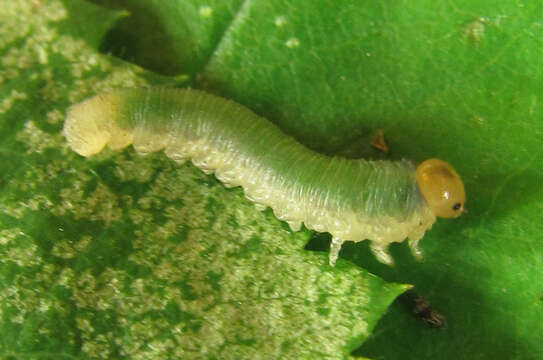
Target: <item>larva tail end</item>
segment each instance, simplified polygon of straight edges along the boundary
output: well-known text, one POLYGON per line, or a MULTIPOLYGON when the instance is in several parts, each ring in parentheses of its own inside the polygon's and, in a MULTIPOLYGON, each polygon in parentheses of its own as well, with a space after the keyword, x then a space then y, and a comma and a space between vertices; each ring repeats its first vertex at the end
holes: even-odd
POLYGON ((115 122, 115 117, 119 110, 120 97, 117 93, 112 92, 95 96, 71 107, 66 118, 63 131, 68 143, 73 150, 79 154, 86 157, 99 153, 112 139, 112 132, 115 122))

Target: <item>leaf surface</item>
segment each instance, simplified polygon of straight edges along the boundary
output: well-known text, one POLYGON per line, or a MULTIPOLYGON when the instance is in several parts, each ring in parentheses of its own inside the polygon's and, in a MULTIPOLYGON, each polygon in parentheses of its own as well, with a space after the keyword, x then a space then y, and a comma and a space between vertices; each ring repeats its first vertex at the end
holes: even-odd
POLYGON ((327 254, 303 250, 310 232, 293 233, 269 212, 258 212, 238 189, 226 189, 212 176, 207 176, 191 165, 177 165, 160 153, 140 158, 130 148, 120 153, 105 152, 87 160, 70 151, 61 132, 65 111, 73 104, 97 92, 120 87, 146 86, 151 83, 168 85, 175 82, 96 51, 112 24, 125 18, 127 12, 104 9, 81 0, 36 2, 3 0, 0 18, 0 85, 0 158, 0 300, 0 356, 7 359, 190 358, 252 359, 257 358, 346 358, 368 335, 394 298, 409 286, 389 283, 347 261, 340 261, 334 269, 328 266, 327 254))
MULTIPOLYGON (((413 284, 424 297, 447 318, 447 327, 439 331, 429 329, 398 302, 379 324, 375 336, 357 353, 390 359, 402 358, 491 359, 497 358, 536 359, 543 357, 543 282, 542 204, 543 156, 543 131, 541 98, 543 94, 543 61, 541 50, 543 5, 540 1, 500 2, 481 0, 363 2, 355 1, 253 1, 242 4, 194 81, 195 85, 243 103, 275 123, 307 145, 326 153, 392 159, 407 158, 419 161, 432 157, 442 158, 454 165, 465 181, 468 213, 455 221, 439 220, 421 243, 426 255, 423 264, 414 261, 403 244, 392 247, 397 266, 391 269, 376 263, 364 243, 346 247, 341 255, 388 280, 413 284), (368 139, 376 129, 383 129, 390 153, 384 154, 372 148, 368 139)), ((310 247, 324 249, 328 244, 319 247, 319 236, 310 247)), ((184 21, 204 22, 195 16, 184 21)))

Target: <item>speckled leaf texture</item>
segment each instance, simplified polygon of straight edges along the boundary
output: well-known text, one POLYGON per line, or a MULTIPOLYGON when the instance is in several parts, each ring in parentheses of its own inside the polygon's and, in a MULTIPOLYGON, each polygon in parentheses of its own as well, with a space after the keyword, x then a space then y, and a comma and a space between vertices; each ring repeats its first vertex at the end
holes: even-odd
POLYGON ((536 0, 498 2, 487 0, 414 1, 244 0, 95 0, 103 9, 82 0, 0 0, 0 222, 1 356, 10 359, 110 358, 145 359, 313 358, 369 357, 376 359, 543 359, 543 58, 543 2, 536 0), (236 189, 228 190, 190 165, 178 166, 158 153, 142 159, 129 150, 117 155, 110 152, 85 160, 68 150, 60 131, 67 106, 104 89, 154 84, 167 85, 183 83, 235 100, 267 118, 310 147, 329 154, 421 161, 432 156, 448 160, 465 179, 468 213, 453 221, 439 220, 420 242, 426 259, 416 262, 404 243, 391 247, 396 266, 389 268, 375 261, 366 243, 344 245, 341 262, 333 269, 326 266, 326 254, 303 249, 325 250, 330 241, 326 234, 292 233, 269 212, 259 213, 236 189), (444 328, 432 329, 397 300, 373 327, 390 302, 405 288, 394 283, 410 283, 447 320, 444 328), (383 130, 390 152, 386 155, 368 145, 375 130, 383 130), (103 55, 97 49, 125 59, 103 55))
POLYGON ((346 260, 331 269, 326 253, 304 250, 311 233, 307 231, 293 233, 269 211, 260 212, 244 197, 240 189, 227 189, 211 175, 206 175, 191 165, 177 165, 161 153, 140 158, 131 149, 115 154, 109 151, 87 160, 70 151, 60 131, 68 106, 98 92, 113 88, 175 83, 180 80, 160 76, 97 51, 107 31, 127 16, 126 12, 110 10, 79 0, 16 1, 2 0, 0 4, 0 206, 0 359, 344 359, 366 339, 391 302, 410 286, 387 282, 346 260))

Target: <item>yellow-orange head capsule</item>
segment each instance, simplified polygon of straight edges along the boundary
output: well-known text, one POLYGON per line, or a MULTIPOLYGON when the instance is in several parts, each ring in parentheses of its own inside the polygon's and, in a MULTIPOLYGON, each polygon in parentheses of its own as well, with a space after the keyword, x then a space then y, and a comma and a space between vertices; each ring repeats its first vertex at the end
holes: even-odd
POLYGON ((455 218, 461 215, 464 210, 465 198, 465 191, 463 183, 460 177, 453 167, 446 162, 439 159, 428 159, 423 162, 417 167, 416 176, 419 189, 426 201, 428 205, 437 217, 450 218, 455 218))

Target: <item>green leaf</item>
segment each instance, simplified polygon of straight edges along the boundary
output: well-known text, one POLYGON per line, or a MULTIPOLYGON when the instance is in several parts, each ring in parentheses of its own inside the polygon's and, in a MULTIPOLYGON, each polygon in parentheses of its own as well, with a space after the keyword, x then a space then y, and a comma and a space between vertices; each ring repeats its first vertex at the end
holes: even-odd
POLYGON ((123 12, 104 9, 81 0, 51 1, 1 0, 0 26, 0 135, 0 204, 0 357, 8 359, 187 358, 345 358, 366 339, 393 299, 410 286, 387 282, 345 260, 330 268, 326 254, 303 250, 310 234, 307 230, 294 234, 270 212, 258 212, 238 189, 228 189, 192 166, 175 164, 161 153, 139 158, 129 149, 121 153, 106 152, 91 159, 83 159, 69 149, 61 132, 67 107, 98 91, 119 87, 143 86, 153 83, 169 84, 177 82, 96 52, 97 43, 116 19, 123 19, 123 12))
MULTIPOLYGON (((342 255, 389 280, 415 284, 419 292, 447 318, 448 328, 437 331, 429 330, 398 303, 380 324, 374 338, 357 353, 388 358, 487 358, 538 359, 543 357, 543 283, 543 252, 541 215, 543 168, 543 131, 541 98, 543 94, 543 60, 541 50, 543 5, 540 1, 502 2, 479 0, 367 2, 314 0, 308 1, 253 1, 243 2, 195 80, 197 86, 236 100, 275 122, 309 146, 328 153, 395 159, 404 157, 419 161, 432 157, 442 158, 452 163, 464 178, 468 196, 468 213, 454 221, 439 220, 422 242, 426 262, 416 264, 403 244, 392 248, 398 265, 391 270, 379 264, 368 254, 367 245, 347 246, 342 255), (367 136, 377 129, 383 129, 391 154, 381 154, 368 145, 367 136)), ((189 15, 179 22, 204 23, 201 18, 189 15)), ((196 2, 181 1, 179 9, 196 2)))
POLYGON ((242 5, 243 0, 210 0, 205 2, 197 1, 125 0, 95 0, 95 2, 127 10, 132 15, 122 19, 107 35, 102 45, 101 50, 112 53, 126 60, 134 61, 148 69, 165 74, 176 75, 183 73, 188 73, 193 75, 205 65, 222 39, 223 35, 242 5))

